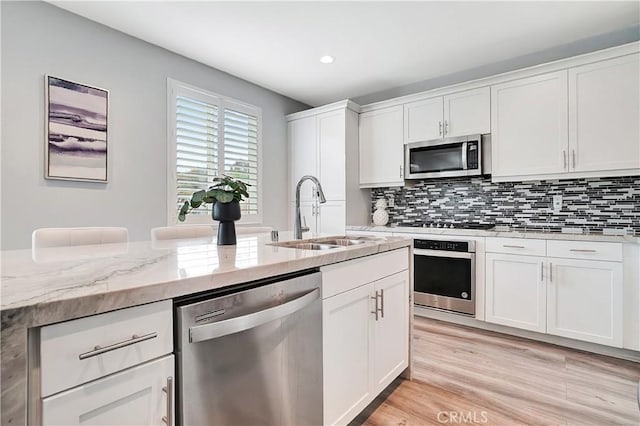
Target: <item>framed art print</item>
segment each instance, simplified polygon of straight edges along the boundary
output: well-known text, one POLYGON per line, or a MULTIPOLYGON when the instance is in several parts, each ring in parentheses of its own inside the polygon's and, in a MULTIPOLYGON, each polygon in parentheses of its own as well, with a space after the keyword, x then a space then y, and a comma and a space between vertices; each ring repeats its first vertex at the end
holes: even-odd
POLYGON ((45 76, 46 112, 45 178, 80 181, 107 182, 108 118, 108 91, 103 89, 50 76, 45 76))

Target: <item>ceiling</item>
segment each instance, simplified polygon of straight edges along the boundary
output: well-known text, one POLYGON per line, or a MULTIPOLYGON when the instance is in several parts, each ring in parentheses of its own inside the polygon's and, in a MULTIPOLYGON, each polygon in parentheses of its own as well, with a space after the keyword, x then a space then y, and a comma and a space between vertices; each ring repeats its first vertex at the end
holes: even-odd
POLYGON ((505 60, 636 25, 640 22, 639 2, 584 1, 571 2, 265 2, 163 1, 51 1, 57 6, 313 106, 381 91, 505 60), (321 64, 318 59, 324 55, 334 55, 335 62, 329 65, 321 64))

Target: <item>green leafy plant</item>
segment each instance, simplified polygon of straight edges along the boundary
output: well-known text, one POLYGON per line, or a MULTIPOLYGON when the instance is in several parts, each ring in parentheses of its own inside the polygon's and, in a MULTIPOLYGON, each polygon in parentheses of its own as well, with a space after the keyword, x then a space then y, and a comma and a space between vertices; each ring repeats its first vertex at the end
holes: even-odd
POLYGON ((187 214, 203 205, 212 204, 216 202, 227 203, 234 201, 234 200, 241 201, 245 198, 250 198, 246 188, 250 185, 240 180, 227 175, 224 175, 213 179, 213 185, 206 190, 200 190, 193 193, 190 201, 185 201, 181 207, 178 216, 179 221, 184 221, 187 214))

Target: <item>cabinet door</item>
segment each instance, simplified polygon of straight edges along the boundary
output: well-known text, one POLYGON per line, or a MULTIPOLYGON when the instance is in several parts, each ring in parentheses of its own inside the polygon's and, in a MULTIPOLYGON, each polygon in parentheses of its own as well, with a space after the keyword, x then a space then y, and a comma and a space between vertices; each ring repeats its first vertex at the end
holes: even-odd
POLYGON ((325 234, 344 235, 346 228, 346 209, 345 202, 335 202, 329 201, 326 203, 318 205, 319 213, 317 217, 318 219, 318 233, 325 234))
POLYGON ((345 157, 346 153, 345 140, 346 136, 345 117, 345 110, 326 113, 318 116, 319 166, 319 177, 326 199, 329 200, 346 200, 346 159, 345 157))
POLYGON ((622 348, 623 295, 622 263, 553 258, 549 258, 550 273, 548 282, 547 333, 622 348))
POLYGON ((404 105, 404 143, 407 143, 437 139, 443 137, 444 126, 443 119, 443 97, 437 97, 425 100, 409 103, 404 105))
POLYGON ((568 155, 567 71, 561 71, 494 85, 491 89, 492 166, 493 177, 534 175, 562 173, 567 171, 568 155))
POLYGON ((373 321, 374 336, 373 363, 373 391, 376 395, 392 382, 408 365, 409 319, 409 278, 408 271, 404 271, 374 282, 374 290, 379 295, 378 304, 380 310, 378 319, 373 321))
POLYGON ((366 406, 371 398, 370 374, 371 358, 371 320, 373 285, 367 284, 323 300, 323 377, 324 425, 347 424, 366 406))
POLYGON ((443 132, 445 137, 453 137, 477 134, 485 134, 491 132, 490 123, 490 87, 484 87, 476 89, 455 93, 450 95, 444 96, 444 127, 443 132))
MULTIPOLYGON (((174 357, 170 355, 77 387, 44 399, 42 403, 42 411, 43 425, 102 425, 106 426, 125 425, 158 425, 163 424, 162 418, 171 413, 175 413, 173 400, 169 401, 165 390, 168 385, 168 377, 174 378, 174 357), (170 408, 166 407, 170 401, 170 408)), ((172 388, 170 395, 176 395, 172 388)))
POLYGON ((569 70, 569 138, 571 153, 571 171, 599 171, 640 168, 640 54, 635 54, 574 68, 569 70))
POLYGON ((359 136, 360 185, 364 187, 371 186, 399 186, 404 184, 403 166, 404 162, 403 131, 403 111, 402 106, 397 106, 360 114, 359 136))
POLYGON ((543 333, 546 332, 546 280, 544 276, 544 266, 545 258, 541 257, 504 254, 486 253, 485 309, 485 321, 494 323, 543 333))
MULTIPOLYGON (((317 120, 315 116, 291 121, 288 123, 290 154, 290 186, 291 190, 290 197, 290 201, 295 201, 295 193, 296 185, 300 178, 305 175, 310 175, 317 176, 317 120)), ((315 186, 306 181, 301 189, 301 200, 308 201, 315 199, 315 186)))

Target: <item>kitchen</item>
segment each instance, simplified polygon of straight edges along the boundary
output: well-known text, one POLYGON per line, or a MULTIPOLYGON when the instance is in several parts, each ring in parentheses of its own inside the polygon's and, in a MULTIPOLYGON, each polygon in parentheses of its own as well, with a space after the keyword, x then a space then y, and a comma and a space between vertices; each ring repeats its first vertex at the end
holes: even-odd
POLYGON ((311 424, 564 423, 633 424, 639 422, 640 338, 640 257, 639 10, 636 2, 508 3, 266 3, 2 2, 2 424, 311 424), (180 206, 198 189, 205 189, 220 170, 250 183, 232 239, 207 208, 196 208, 179 221, 180 206), (74 126, 57 100, 72 87, 106 106, 99 131, 94 110, 71 139, 60 131, 74 126), (125 239, 86 242, 46 244, 46 228, 117 227, 125 239), (66 153, 104 130, 106 144, 83 158, 66 153), (363 39, 355 17, 367 16, 377 27, 411 21, 363 39), (206 366, 203 356, 186 349, 197 346, 217 355, 220 364, 206 366), (428 36, 441 40, 442 46, 422 46, 428 36), (432 53, 439 62, 415 58, 422 51, 432 53), (38 202, 15 204, 27 195, 38 202), (216 385, 236 392, 210 392, 216 385), (216 41, 193 43, 195 35, 216 41), (460 28, 450 33, 452 15, 460 28), (189 229, 191 239, 174 237, 189 229), (193 159, 201 150, 209 160, 193 159), (296 34, 309 44, 300 48, 296 34))

